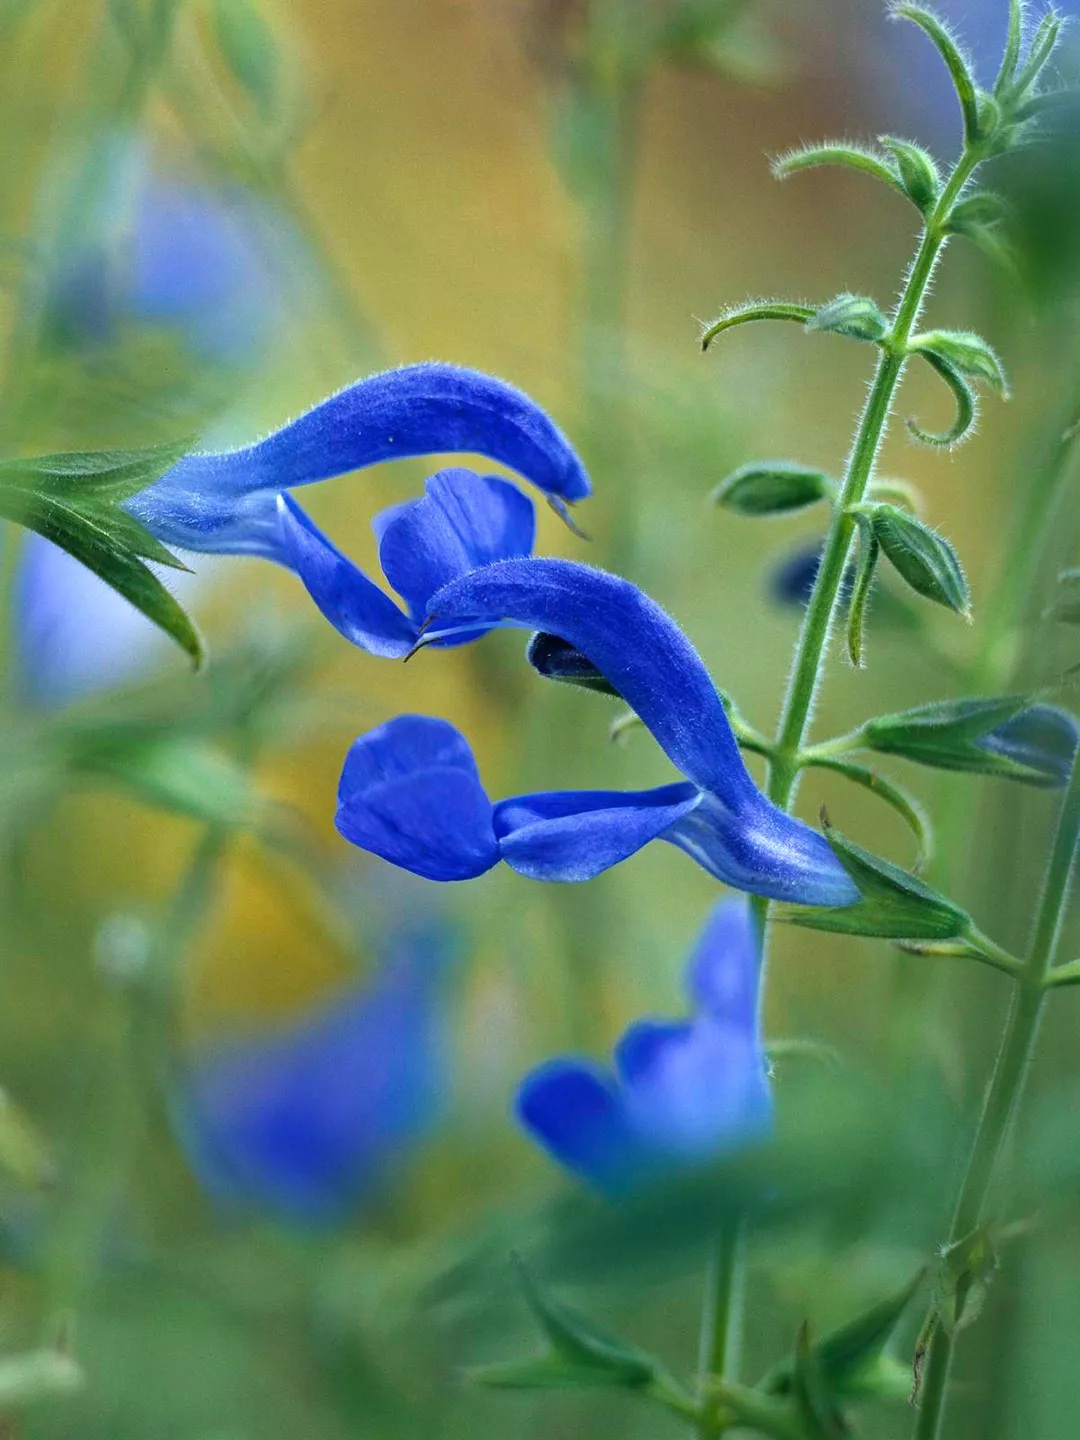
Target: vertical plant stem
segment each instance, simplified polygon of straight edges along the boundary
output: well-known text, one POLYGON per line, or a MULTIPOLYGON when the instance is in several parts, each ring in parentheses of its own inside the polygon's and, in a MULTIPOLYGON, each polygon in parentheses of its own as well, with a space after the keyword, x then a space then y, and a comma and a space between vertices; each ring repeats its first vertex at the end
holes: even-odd
POLYGON ((705 1393, 708 1377, 729 1377, 736 1368, 739 1340, 744 1240, 743 1227, 735 1219, 718 1232, 714 1240, 707 1270, 698 1367, 701 1387, 699 1433, 702 1440, 713 1440, 722 1432, 717 1422, 716 1406, 707 1405, 705 1393))
MULTIPOLYGON (((1035 1046, 1047 994, 1047 981, 1054 962, 1063 918, 1071 889, 1080 834, 1080 755, 1075 758, 1060 812, 1058 826, 1024 973, 1017 980, 1003 1037, 952 1223, 949 1245, 956 1244, 972 1233, 980 1223, 1008 1131, 1017 1108, 1035 1046)), ((926 1368, 922 1402, 914 1434, 917 1440, 937 1440, 943 1415, 954 1346, 954 1336, 939 1322, 931 1339, 926 1368)), ((958 1285, 956 1317, 961 1318, 967 1292, 958 1285)))

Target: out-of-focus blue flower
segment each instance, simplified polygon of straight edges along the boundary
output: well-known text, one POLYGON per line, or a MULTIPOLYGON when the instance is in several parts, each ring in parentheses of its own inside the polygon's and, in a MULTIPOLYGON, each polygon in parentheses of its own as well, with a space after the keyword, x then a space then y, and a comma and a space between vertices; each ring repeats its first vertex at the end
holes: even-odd
MULTIPOLYGON (((285 553, 324 616, 349 640, 375 655, 401 658, 416 646, 431 596, 450 580, 495 560, 529 556, 535 539, 535 512, 531 500, 509 481, 461 469, 442 471, 427 480, 425 495, 383 512, 373 520, 384 576, 408 605, 407 615, 321 532, 288 494, 279 498, 281 531, 285 553)), ((457 644, 484 634, 483 628, 436 643, 457 644)))
POLYGON ((487 797, 466 740, 444 720, 402 715, 353 742, 339 785, 338 829, 350 842, 427 878, 444 881, 474 878, 503 860, 530 879, 582 882, 627 858, 653 839, 662 838, 684 850, 711 874, 731 886, 768 897, 815 905, 845 905, 858 900, 858 892, 823 837, 773 806, 758 790, 744 764, 719 695, 696 651, 671 619, 633 584, 568 560, 534 559, 498 562, 454 580, 431 598, 432 638, 449 636, 496 622, 544 631, 570 643, 609 682, 646 725, 686 780, 642 792, 543 792, 492 803, 487 797))
MULTIPOLYGON (((557 506, 582 499, 590 493, 589 479, 569 442, 543 410, 513 385, 478 372, 447 364, 426 363, 375 374, 344 389, 264 439, 246 447, 219 453, 195 453, 184 457, 158 481, 126 504, 165 543, 191 551, 259 555, 289 566, 290 556, 279 519, 278 496, 289 490, 388 460, 435 454, 478 454, 509 467, 538 487, 557 506)), ((294 505, 289 512, 300 525, 305 521, 294 505)))
MULTIPOLYGON (((43 537, 31 532, 23 536, 12 617, 16 684, 20 694, 40 705, 62 704, 130 680, 169 648, 163 636, 135 607, 75 559, 43 537)), ((170 589, 182 596, 193 591, 197 577, 179 572, 169 578, 170 589)))
POLYGON ((716 905, 686 968, 693 1019, 683 1021, 643 1020, 633 1025, 616 1045, 614 1072, 581 1058, 558 1058, 541 1065, 524 1080, 517 1097, 517 1114, 528 1132, 561 1163, 603 1192, 620 1193, 678 1168, 702 1163, 763 1138, 771 1130, 772 1104, 758 1017, 759 951, 747 902, 728 898, 716 905))
POLYGON ((1077 743, 1077 725, 1072 716, 1058 708, 1042 704, 1034 704, 974 742, 978 748, 1015 763, 1044 778, 1046 785, 1063 786, 1068 780, 1077 743))
POLYGON ((173 1092, 172 1113, 180 1142, 203 1187, 216 1201, 233 1208, 269 1211, 293 1223, 320 1224, 340 1221, 381 1190, 406 1152, 429 1130, 437 1116, 446 1081, 445 1028, 441 988, 450 946, 445 932, 426 928, 397 936, 385 965, 370 986, 348 989, 287 1028, 274 1034, 208 1047, 190 1057, 173 1092))
POLYGON ((809 603, 817 577, 821 560, 821 542, 817 541, 793 551, 783 557, 773 566, 768 575, 768 594, 778 604, 786 607, 793 606, 804 607, 809 603))

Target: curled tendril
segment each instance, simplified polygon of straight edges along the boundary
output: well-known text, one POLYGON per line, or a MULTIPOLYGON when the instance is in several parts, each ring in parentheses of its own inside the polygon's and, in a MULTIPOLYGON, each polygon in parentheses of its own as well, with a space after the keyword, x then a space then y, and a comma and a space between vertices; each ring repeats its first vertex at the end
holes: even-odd
POLYGON ((908 429, 915 439, 924 444, 949 448, 959 445, 973 433, 978 413, 978 404, 975 392, 957 368, 936 352, 927 349, 916 352, 922 356, 940 376, 952 391, 956 404, 956 415, 953 425, 945 432, 937 433, 926 431, 913 418, 906 421, 908 429))

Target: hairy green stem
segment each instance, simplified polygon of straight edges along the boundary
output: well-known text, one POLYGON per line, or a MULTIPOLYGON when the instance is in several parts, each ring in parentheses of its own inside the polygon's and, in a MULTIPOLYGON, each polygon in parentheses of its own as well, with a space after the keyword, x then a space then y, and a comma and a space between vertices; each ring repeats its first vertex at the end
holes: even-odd
POLYGON ((705 1294, 700 1337, 699 1370, 701 1393, 698 1428, 702 1440, 713 1440, 723 1432, 718 1405, 707 1402, 710 1377, 728 1378, 735 1370, 739 1336, 739 1312, 741 1300, 744 1238, 742 1226, 733 1220, 719 1232, 714 1240, 706 1276, 705 1294))
MULTIPOLYGON (((1060 811, 1058 828, 1044 884, 1030 949, 1022 975, 1017 980, 1005 1029, 951 1227, 949 1245, 960 1242, 978 1227, 1034 1052, 1062 924, 1071 889, 1080 834, 1080 756, 1075 760, 1060 811)), ((936 1440, 940 1430, 954 1348, 954 1336, 943 1324, 937 1324, 930 1342, 915 1440, 936 1440)), ((958 1291, 957 1308, 961 1316, 965 1295, 958 1291)))

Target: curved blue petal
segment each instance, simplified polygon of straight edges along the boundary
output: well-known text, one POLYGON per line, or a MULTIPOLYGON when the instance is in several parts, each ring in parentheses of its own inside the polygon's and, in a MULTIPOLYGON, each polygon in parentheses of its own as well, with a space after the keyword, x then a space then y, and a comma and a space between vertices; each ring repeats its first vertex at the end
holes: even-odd
POLYGON ((429 598, 442 586, 476 568, 501 560, 530 556, 535 540, 536 525, 534 504, 518 487, 497 477, 479 475, 467 469, 446 469, 427 479, 424 496, 410 504, 396 508, 380 529, 380 561, 388 582, 406 602, 418 624, 426 618, 429 598))
POLYGON ((529 1074, 519 1088, 515 1107, 519 1121, 555 1159, 600 1189, 615 1192, 625 1187, 640 1169, 642 1158, 635 1134, 627 1124, 620 1095, 606 1072, 586 1061, 558 1058, 545 1063, 529 1074))
POLYGON ((380 373, 349 386, 259 442, 234 451, 190 454, 125 506, 165 542, 187 550, 258 555, 280 560, 275 509, 276 494, 391 459, 442 453, 480 454, 517 472, 547 494, 574 502, 590 494, 589 478, 568 440, 544 411, 516 387, 479 372, 447 364, 427 363, 380 373))
POLYGON ((1058 786, 1066 784, 1077 742, 1077 726, 1074 718, 1058 708, 1037 703, 1025 709, 1011 719, 977 740, 978 747, 994 755, 1002 756, 1044 777, 1047 784, 1058 786))
POLYGON ((180 1140, 203 1186, 220 1202, 271 1209, 295 1221, 321 1223, 339 1219, 380 1185, 403 1149, 418 1138, 436 1116, 440 1084, 442 1039, 435 983, 440 964, 423 965, 411 963, 386 968, 370 989, 346 991, 282 1032, 204 1049, 185 1068, 174 1094, 172 1109, 180 1140))
POLYGON ((691 1025, 663 1025, 644 1021, 642 1034, 633 1026, 619 1046, 618 1057, 623 1076, 623 1104, 629 1125, 638 1132, 641 1143, 658 1156, 690 1162, 707 1160, 761 1136, 770 1128, 772 1108, 763 1052, 755 1039, 738 1028, 700 1019, 691 1025))
POLYGON ((475 878, 494 866, 500 857, 492 822, 492 806, 482 786, 469 745, 449 722, 408 714, 392 720, 356 740, 349 751, 339 785, 336 825, 342 836, 354 844, 424 878, 443 882, 475 878))
POLYGON ((593 663, 644 722, 678 768, 706 794, 704 803, 681 820, 665 835, 725 883, 763 896, 814 905, 843 905, 856 902, 859 893, 823 838, 771 805, 757 789, 742 760, 719 695, 699 656, 674 622, 645 594, 625 580, 574 562, 542 558, 497 563, 453 581, 431 598, 435 634, 482 617, 560 636, 593 663))
POLYGON ((502 858, 517 872, 532 879, 568 882, 585 881, 631 856, 693 810, 701 798, 695 785, 680 783, 642 792, 546 792, 507 799, 494 806, 494 825, 502 858))
POLYGON ((455 580, 431 598, 436 634, 447 624, 466 622, 474 617, 499 617, 507 624, 554 634, 585 655, 641 718, 679 770, 701 788, 734 797, 757 792, 744 765, 718 693, 699 655, 672 619, 642 591, 624 579, 578 563, 558 559, 542 558, 501 562, 455 580))
POLYGON ((296 572, 322 614, 346 638, 369 653, 386 658, 402 658, 410 652, 418 637, 418 627, 350 560, 338 550, 288 494, 278 497, 282 559, 296 572))
POLYGON ((715 906, 695 945, 686 969, 687 988, 695 1010, 713 1020, 730 1024, 750 1035, 757 1033, 758 1025, 761 949, 749 903, 742 898, 726 897, 715 906))
POLYGON ((697 809, 670 828, 662 838, 676 845, 716 878, 730 886, 771 899, 816 906, 846 906, 859 900, 859 891, 835 857, 826 840, 803 823, 783 814, 755 791, 756 797, 734 811, 709 794, 697 809))

